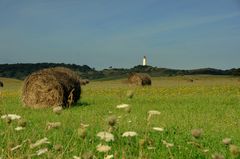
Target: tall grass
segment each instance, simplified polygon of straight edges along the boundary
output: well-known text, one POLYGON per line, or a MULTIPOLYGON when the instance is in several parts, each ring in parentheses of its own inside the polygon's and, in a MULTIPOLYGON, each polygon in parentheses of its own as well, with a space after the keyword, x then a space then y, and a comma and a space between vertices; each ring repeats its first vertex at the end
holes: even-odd
POLYGON ((69 158, 78 157, 87 158, 93 156, 96 158, 102 158, 112 155, 116 158, 128 158, 126 159, 143 158, 155 159, 162 158, 213 158, 218 155, 227 158, 237 158, 240 144, 240 82, 235 78, 229 77, 207 76, 192 76, 190 77, 174 77, 154 78, 152 87, 133 87, 123 83, 122 80, 102 81, 91 82, 89 85, 83 87, 83 92, 81 100, 72 108, 63 110, 60 115, 55 114, 50 108, 37 110, 23 107, 20 99, 21 87, 22 82, 9 79, 4 79, 5 86, 1 91, 0 111, 1 115, 8 114, 16 114, 21 116, 27 123, 25 128, 19 132, 14 129, 19 125, 19 121, 13 121, 10 123, 5 119, 0 119, 0 158, 69 158), (114 141, 108 142, 100 140, 96 135, 99 131, 105 131, 109 132, 110 127, 107 120, 111 116, 116 116, 117 122, 111 132, 114 136, 114 141), (29 146, 45 136, 49 142, 32 149, 29 146), (110 146, 111 150, 107 152, 98 152, 96 147, 100 144, 110 146), (231 144, 235 145, 236 155, 229 146, 221 142, 225 138, 231 138, 231 144), (61 126, 58 128, 47 129, 47 122, 61 122, 61 126), (134 131, 139 135, 132 137, 122 137, 122 134, 127 131, 134 131), (155 110, 161 112, 161 114, 152 116, 148 121, 148 110, 155 110), (130 105, 130 110, 117 109, 116 106, 123 103, 130 105), (193 129, 202 130, 199 138, 194 137, 191 132, 193 129), (37 150, 47 148, 47 152, 37 156, 37 150), (126 93, 130 90, 134 92, 133 98, 128 98, 126 93), (153 130, 153 127, 164 128, 162 132, 153 130), (81 123, 90 125, 79 132, 82 128, 81 123), (18 145, 22 146, 14 150, 12 149, 18 145), (189 82, 189 78, 193 79, 193 82, 189 82))

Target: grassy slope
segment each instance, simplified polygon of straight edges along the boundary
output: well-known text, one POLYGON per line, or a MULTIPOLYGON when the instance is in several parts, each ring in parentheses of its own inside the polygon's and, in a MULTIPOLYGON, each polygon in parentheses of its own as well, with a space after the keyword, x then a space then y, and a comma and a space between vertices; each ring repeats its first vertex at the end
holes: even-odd
POLYGON ((216 152, 223 154, 226 158, 231 158, 228 148, 220 142, 226 137, 232 138, 234 144, 240 146, 240 89, 239 80, 231 77, 211 76, 186 76, 184 77, 171 77, 153 78, 153 86, 141 88, 129 86, 121 80, 105 81, 95 81, 84 87, 81 102, 71 109, 65 109, 61 115, 54 114, 51 109, 35 110, 23 107, 20 98, 21 81, 1 79, 5 84, 1 94, 0 107, 1 114, 14 113, 21 115, 28 122, 26 129, 21 132, 17 132, 12 129, 17 125, 15 121, 10 125, 6 124, 3 119, 0 122, 0 146, 3 150, 1 156, 11 158, 20 158, 27 155, 35 153, 36 149, 30 150, 28 143, 24 143, 20 149, 13 152, 8 151, 7 145, 11 143, 20 144, 25 140, 29 138, 29 142, 33 142, 46 136, 50 140, 51 144, 47 145, 49 153, 42 156, 47 158, 52 156, 62 158, 71 158, 75 155, 79 156, 81 153, 92 151, 97 158, 103 158, 104 154, 97 152, 95 147, 101 142, 96 136, 97 132, 107 130, 108 126, 105 119, 112 114, 122 117, 118 120, 117 128, 113 133, 115 136, 115 141, 107 144, 113 147, 109 154, 116 153, 119 157, 125 154, 127 158, 138 158, 140 151, 148 158, 167 158, 172 156, 175 158, 210 158, 212 154, 216 152), (80 123, 90 124, 87 130, 87 136, 85 140, 81 139, 77 134, 80 123), (158 110, 162 115, 153 117, 149 126, 147 126, 147 112, 150 110, 158 110), (121 110, 114 108, 120 103, 127 103, 131 105, 132 110, 129 114, 121 110), (140 135, 131 139, 122 138, 120 134, 130 130, 135 131, 140 135), (58 129, 46 130, 46 123, 60 121, 63 125, 58 129), (191 135, 192 128, 200 128, 204 131, 200 139, 194 139, 191 135), (133 89, 135 93, 133 99, 127 99, 126 92, 133 89), (139 148, 138 141, 147 137, 148 139, 143 148, 139 148), (170 143, 175 143, 173 147, 169 149, 162 144, 162 139, 170 143), (151 128, 155 126, 158 127, 164 127, 164 132, 154 132, 151 128), (58 152, 54 150, 53 146, 60 143, 64 148, 58 152), (190 141, 200 144, 201 148, 187 143, 190 141), (155 147, 155 150, 147 150, 148 146, 155 147), (189 79, 194 79, 194 82, 189 82, 189 79), (207 148, 209 152, 203 153, 207 148))

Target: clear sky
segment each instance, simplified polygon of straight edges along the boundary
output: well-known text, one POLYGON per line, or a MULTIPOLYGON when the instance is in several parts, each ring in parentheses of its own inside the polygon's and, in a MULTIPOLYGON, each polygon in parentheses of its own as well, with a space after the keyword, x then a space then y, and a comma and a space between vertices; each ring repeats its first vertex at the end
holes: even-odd
POLYGON ((148 64, 153 66, 162 67, 186 69, 209 67, 224 69, 236 67, 240 67, 240 0, 0 0, 0 63, 25 63, 48 62, 55 62, 72 63, 81 65, 85 64, 98 69, 110 67, 108 66, 129 68, 142 63, 142 58, 145 54, 148 59, 148 64))

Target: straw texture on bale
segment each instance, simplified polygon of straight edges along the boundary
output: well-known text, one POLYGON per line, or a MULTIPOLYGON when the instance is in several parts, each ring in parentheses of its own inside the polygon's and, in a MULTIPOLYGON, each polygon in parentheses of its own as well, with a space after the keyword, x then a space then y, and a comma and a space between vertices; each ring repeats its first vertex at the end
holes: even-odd
POLYGON ((128 78, 128 82, 131 84, 139 85, 143 86, 147 85, 151 85, 151 78, 148 74, 144 73, 131 73, 128 78))
POLYGON ((0 81, 0 87, 3 87, 4 86, 2 81, 0 81))
POLYGON ((60 106, 61 106, 65 107, 70 106, 78 101, 80 97, 81 92, 80 79, 78 75, 74 72, 69 69, 61 67, 56 67, 54 68, 50 68, 41 70, 33 73, 26 78, 24 82, 22 93, 22 100, 25 105, 30 107, 37 108, 60 106))

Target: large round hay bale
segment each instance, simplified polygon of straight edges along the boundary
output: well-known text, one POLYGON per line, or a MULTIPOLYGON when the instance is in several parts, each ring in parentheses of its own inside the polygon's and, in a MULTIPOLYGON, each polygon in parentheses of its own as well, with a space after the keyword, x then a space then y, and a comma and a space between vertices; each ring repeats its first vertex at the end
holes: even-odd
POLYGON ((4 86, 2 81, 0 81, 0 87, 3 87, 4 86))
POLYGON ((151 78, 148 74, 144 73, 131 73, 128 78, 128 82, 131 84, 139 85, 143 86, 147 85, 151 85, 151 78))
POLYGON ((25 105, 30 107, 37 108, 49 107, 58 106, 62 106, 64 107, 69 106, 75 103, 79 100, 81 92, 80 79, 78 75, 74 72, 69 69, 61 67, 57 67, 53 68, 50 68, 41 70, 33 73, 26 78, 24 82, 22 93, 22 100, 25 105))

